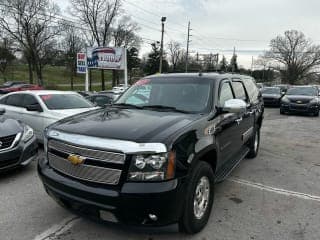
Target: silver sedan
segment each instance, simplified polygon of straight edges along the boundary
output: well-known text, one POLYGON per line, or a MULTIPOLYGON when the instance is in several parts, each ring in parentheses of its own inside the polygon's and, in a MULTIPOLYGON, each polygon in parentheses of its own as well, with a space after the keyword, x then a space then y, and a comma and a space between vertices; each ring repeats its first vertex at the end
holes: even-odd
POLYGON ((8 94, 0 97, 0 108, 4 108, 6 111, 5 115, 14 119, 19 120, 32 127, 39 142, 43 143, 43 130, 49 125, 61 119, 83 112, 95 109, 97 108, 90 102, 75 92, 55 91, 42 91, 22 91, 8 94))

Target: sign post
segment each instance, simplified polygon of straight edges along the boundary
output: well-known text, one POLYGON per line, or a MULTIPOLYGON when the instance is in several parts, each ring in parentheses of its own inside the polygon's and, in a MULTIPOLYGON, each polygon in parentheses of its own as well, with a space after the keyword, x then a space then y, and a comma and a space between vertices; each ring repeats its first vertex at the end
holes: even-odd
POLYGON ((80 74, 86 74, 85 87, 85 91, 88 91, 89 89, 88 84, 89 86, 89 78, 87 64, 87 53, 77 53, 77 73, 80 74))

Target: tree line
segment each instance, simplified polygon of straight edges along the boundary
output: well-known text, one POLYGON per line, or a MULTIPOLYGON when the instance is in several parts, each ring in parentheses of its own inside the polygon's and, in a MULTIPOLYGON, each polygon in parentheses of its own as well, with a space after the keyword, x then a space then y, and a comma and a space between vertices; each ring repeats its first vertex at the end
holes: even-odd
MULTIPOLYGON (((122 0, 69 0, 70 6, 69 13, 76 19, 77 23, 62 17, 60 8, 51 0, 0 0, 0 73, 4 76, 8 66, 17 57, 24 60, 28 67, 29 82, 44 85, 43 70, 48 65, 66 66, 70 74, 71 87, 73 88, 73 79, 76 74, 76 53, 82 51, 89 46, 102 46, 127 47, 128 64, 129 76, 133 76, 134 71, 138 71, 140 75, 147 75, 157 73, 159 68, 160 60, 160 43, 156 42, 150 44, 150 52, 139 58, 139 51, 143 40, 138 33, 140 29, 138 24, 132 20, 131 16, 126 15, 122 5, 122 0)), ((270 40, 270 49, 256 61, 255 65, 261 67, 252 73, 247 69, 241 69, 238 64, 237 56, 235 52, 229 61, 222 55, 219 61, 211 54, 202 55, 197 53, 189 57, 189 71, 209 71, 238 72, 245 73, 268 80, 274 78, 274 72, 279 72, 282 81, 292 84, 302 80, 308 79, 312 76, 319 76, 320 54, 320 46, 313 43, 301 32, 294 30, 290 30, 270 40)), ((186 68, 186 50, 179 42, 171 41, 166 45, 163 58, 163 72, 184 72, 186 68)), ((119 84, 119 75, 118 71, 112 71, 112 86, 119 84)), ((106 89, 105 71, 101 69, 100 73, 102 90, 106 89)))

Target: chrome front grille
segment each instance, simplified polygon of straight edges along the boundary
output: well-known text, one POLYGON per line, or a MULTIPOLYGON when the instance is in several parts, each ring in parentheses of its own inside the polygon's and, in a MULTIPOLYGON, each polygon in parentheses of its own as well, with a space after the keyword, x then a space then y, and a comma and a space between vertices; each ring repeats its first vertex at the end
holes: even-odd
POLYGON ((20 134, 10 135, 12 136, 1 137, 0 140, 0 151, 3 151, 8 150, 14 147, 19 139, 21 134, 19 133, 20 134))
POLYGON ((54 150, 68 154, 75 154, 88 158, 108 163, 124 164, 125 160, 125 154, 108 152, 99 150, 89 149, 72 145, 56 141, 57 140, 50 140, 49 143, 49 149, 54 149, 54 150))
POLYGON ((48 158, 50 166, 56 170, 72 177, 83 180, 98 183, 116 185, 118 184, 122 171, 117 169, 112 169, 101 167, 94 166, 83 164, 76 166, 72 164, 67 160, 63 158, 50 153, 48 153, 48 158))
POLYGON ((48 160, 51 167, 57 171, 69 176, 79 179, 91 182, 114 185, 118 184, 121 176, 122 170, 114 166, 113 164, 124 165, 126 156, 125 154, 119 153, 110 152, 77 146, 73 145, 73 144, 61 142, 56 140, 49 140, 48 145, 48 160), (85 159, 83 163, 78 165, 74 165, 67 159, 69 155, 74 155, 83 157, 85 159), (111 166, 113 168, 108 168, 111 166))

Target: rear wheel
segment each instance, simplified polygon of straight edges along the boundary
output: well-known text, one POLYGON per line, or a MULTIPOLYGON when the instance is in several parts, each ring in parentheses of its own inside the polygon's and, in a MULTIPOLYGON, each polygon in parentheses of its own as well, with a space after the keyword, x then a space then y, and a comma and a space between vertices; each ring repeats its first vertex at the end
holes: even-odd
POLYGON ((314 116, 318 117, 319 115, 319 110, 317 110, 314 114, 314 116))
POLYGON ((249 150, 250 148, 248 155, 247 153, 247 158, 255 158, 257 155, 259 150, 260 142, 260 128, 261 127, 257 126, 255 128, 254 134, 249 142, 249 150))
POLYGON ((191 179, 187 190, 185 202, 185 207, 183 213, 179 222, 179 231, 182 232, 192 234, 199 232, 204 228, 207 223, 210 216, 211 211, 213 203, 214 195, 214 175, 213 171, 211 167, 208 163, 204 162, 199 162, 195 167, 192 172, 190 179, 191 179))
POLYGON ((283 115, 286 113, 284 111, 281 107, 280 109, 280 114, 283 115))

